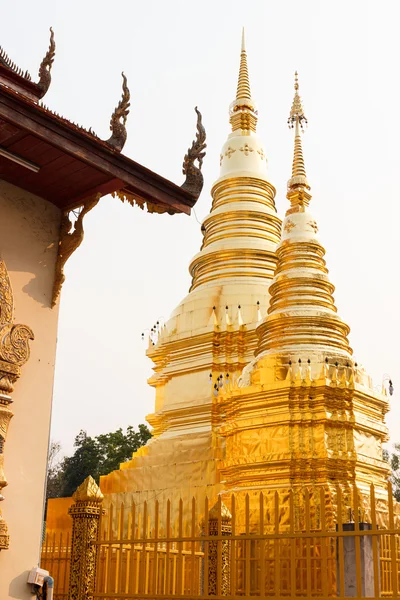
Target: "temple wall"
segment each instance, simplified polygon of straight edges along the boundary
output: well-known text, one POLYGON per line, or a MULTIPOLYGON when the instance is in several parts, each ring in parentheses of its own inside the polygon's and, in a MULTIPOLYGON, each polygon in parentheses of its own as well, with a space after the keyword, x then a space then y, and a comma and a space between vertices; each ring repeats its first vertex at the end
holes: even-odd
POLYGON ((26 583, 29 570, 38 564, 41 540, 47 453, 48 449, 59 307, 50 308, 61 212, 50 203, 21 189, 0 180, 0 251, 8 271, 14 295, 15 322, 26 324, 33 330, 35 338, 30 344, 31 352, 29 361, 22 368, 21 376, 14 387, 12 409, 14 413, 9 429, 4 451, 4 467, 8 485, 4 490, 5 501, 1 503, 1 510, 8 525, 10 537, 10 548, 0 552, 0 598, 31 598, 30 588, 26 583))

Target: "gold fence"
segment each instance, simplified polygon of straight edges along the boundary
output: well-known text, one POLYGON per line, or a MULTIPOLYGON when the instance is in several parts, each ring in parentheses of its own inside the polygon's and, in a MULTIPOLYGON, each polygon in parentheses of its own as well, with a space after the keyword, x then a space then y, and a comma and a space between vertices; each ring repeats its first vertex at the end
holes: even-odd
POLYGON ((55 595, 55 600, 67 600, 68 594, 70 570, 71 548, 71 533, 60 532, 46 535, 42 546, 41 559, 41 568, 48 570, 54 579, 56 584, 55 595))
MULTIPOLYGON (((220 498, 210 510, 208 500, 200 507, 193 501, 188 508, 181 502, 160 507, 157 501, 140 507, 110 506, 100 518, 97 537, 93 542, 95 561, 94 589, 87 595, 94 600, 129 599, 154 599, 179 597, 191 600, 197 598, 248 598, 252 597, 297 598, 367 597, 384 598, 400 597, 400 536, 391 489, 378 502, 372 485, 369 494, 360 495, 358 491, 345 493, 341 488, 317 488, 285 493, 260 493, 257 497, 241 494, 220 498)), ((55 580, 55 599, 65 599, 65 575, 70 553, 60 551, 61 542, 54 540, 44 546, 42 557, 55 580), (57 581, 57 568, 61 574, 62 583, 57 581)))

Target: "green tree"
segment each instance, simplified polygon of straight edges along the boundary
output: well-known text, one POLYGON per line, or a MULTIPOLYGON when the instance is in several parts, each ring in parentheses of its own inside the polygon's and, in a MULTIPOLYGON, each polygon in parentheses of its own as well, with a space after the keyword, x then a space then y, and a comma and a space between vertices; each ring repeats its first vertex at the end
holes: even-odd
POLYGON ((47 482, 46 493, 46 502, 48 498, 60 497, 62 491, 63 484, 62 469, 62 461, 58 457, 61 450, 61 445, 59 442, 51 441, 49 449, 48 460, 47 482))
POLYGON ((51 466, 49 461, 48 475, 47 498, 71 496, 76 489, 88 475, 92 475, 98 484, 101 475, 105 475, 118 468, 120 464, 130 459, 133 453, 151 438, 151 434, 146 425, 140 424, 136 432, 132 426, 127 427, 126 433, 120 428, 114 432, 99 435, 94 437, 89 436, 82 429, 75 438, 74 445, 75 450, 72 456, 66 457, 56 465, 51 466))
POLYGON ((391 469, 391 474, 389 478, 392 484, 393 490, 393 495, 397 501, 400 501, 400 443, 396 443, 393 447, 394 449, 391 453, 387 450, 383 450, 383 459, 387 461, 390 465, 391 469))

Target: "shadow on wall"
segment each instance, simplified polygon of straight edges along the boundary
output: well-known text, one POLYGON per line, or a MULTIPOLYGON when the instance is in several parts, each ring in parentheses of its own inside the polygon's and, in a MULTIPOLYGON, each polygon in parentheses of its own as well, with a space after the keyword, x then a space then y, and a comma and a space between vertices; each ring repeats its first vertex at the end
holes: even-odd
POLYGON ((51 304, 55 265, 57 256, 61 212, 58 208, 41 198, 0 180, 0 213, 2 217, 0 221, 0 252, 3 256, 13 285, 13 273, 21 273, 20 283, 23 291, 44 308, 50 308, 51 304))
POLYGON ((18 600, 25 600, 27 597, 27 591, 29 591, 27 580, 28 580, 29 570, 26 570, 18 576, 11 580, 9 588, 9 597, 14 598, 18 600))

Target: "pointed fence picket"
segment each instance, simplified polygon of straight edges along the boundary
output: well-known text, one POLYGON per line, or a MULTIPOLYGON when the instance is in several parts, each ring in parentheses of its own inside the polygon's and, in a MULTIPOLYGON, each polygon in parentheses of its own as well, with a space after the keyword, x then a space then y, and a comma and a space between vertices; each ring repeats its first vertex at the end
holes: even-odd
MULTIPOLYGON (((262 597, 293 599, 298 597, 318 599, 357 597, 398 598, 400 587, 400 534, 398 508, 389 486, 386 498, 372 486, 368 495, 350 489, 317 487, 269 493, 224 495, 211 504, 207 497, 201 507, 194 498, 190 503, 177 502, 160 505, 158 500, 130 506, 110 504, 101 518, 97 546, 97 575, 93 600, 183 598, 187 600, 203 597, 217 600, 262 597)), ((55 580, 55 600, 67 600, 71 538, 53 534, 46 537, 42 552, 42 566, 50 571, 55 580)))

